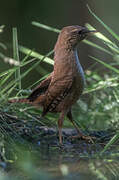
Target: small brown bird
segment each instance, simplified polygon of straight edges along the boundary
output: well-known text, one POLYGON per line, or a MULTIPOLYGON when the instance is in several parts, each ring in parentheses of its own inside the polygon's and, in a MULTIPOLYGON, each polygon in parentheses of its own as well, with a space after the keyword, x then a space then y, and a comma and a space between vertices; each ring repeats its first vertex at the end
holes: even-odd
POLYGON ((97 31, 90 31, 84 27, 78 26, 79 25, 74 25, 72 26, 68 26, 63 28, 60 33, 54 49, 54 69, 52 73, 35 88, 28 98, 24 99, 12 100, 9 101, 13 103, 16 102, 29 103, 33 105, 38 105, 44 108, 41 116, 45 116, 48 112, 60 112, 60 115, 58 121, 59 137, 59 141, 61 145, 62 143, 62 128, 65 114, 77 130, 79 135, 85 138, 80 131, 73 120, 72 115, 71 109, 73 104, 78 100, 83 91, 85 82, 84 73, 80 63, 79 60, 77 52, 77 45, 90 34, 97 31))

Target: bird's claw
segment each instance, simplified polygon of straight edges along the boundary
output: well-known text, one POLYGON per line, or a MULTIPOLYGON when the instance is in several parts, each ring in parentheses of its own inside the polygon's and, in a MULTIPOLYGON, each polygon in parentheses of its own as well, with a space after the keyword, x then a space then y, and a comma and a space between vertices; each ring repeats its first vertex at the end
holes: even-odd
POLYGON ((82 139, 94 144, 94 140, 97 139, 95 137, 87 136, 83 136, 85 135, 81 136, 82 139))
POLYGON ((94 137, 81 135, 75 135, 77 136, 72 136, 69 138, 74 139, 79 138, 83 140, 85 140, 89 142, 94 144, 94 140, 97 138, 94 137))

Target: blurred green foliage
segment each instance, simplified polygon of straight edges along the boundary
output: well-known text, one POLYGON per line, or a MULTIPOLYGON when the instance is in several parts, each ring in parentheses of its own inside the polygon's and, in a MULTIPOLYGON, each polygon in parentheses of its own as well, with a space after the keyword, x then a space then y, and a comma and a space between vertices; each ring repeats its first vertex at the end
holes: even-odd
MULTIPOLYGON (((76 122, 83 130, 99 130, 104 129, 115 130, 115 136, 110 140, 101 153, 103 153, 118 140, 119 135, 118 131, 119 127, 119 91, 118 93, 119 79, 118 75, 119 73, 118 67, 119 63, 119 46, 118 48, 119 35, 112 30, 118 28, 118 25, 116 20, 117 16, 116 13, 108 18, 110 13, 113 14, 119 2, 115 1, 115 3, 111 2, 103 2, 93 1, 89 2, 89 6, 93 4, 96 14, 90 8, 86 8, 86 3, 82 2, 76 2, 72 1, 70 2, 62 1, 58 3, 55 1, 49 3, 45 1, 39 1, 35 5, 33 1, 20 1, 14 1, 14 5, 9 3, 3 6, 6 10, 10 8, 10 14, 11 22, 12 26, 16 26, 18 27, 13 29, 13 36, 8 32, 8 19, 1 21, 1 23, 6 25, 7 33, 2 24, 0 27, 0 37, 4 37, 0 39, 0 57, 3 62, 2 63, 0 75, 0 119, 1 123, 0 130, 0 136, 1 140, 0 145, 0 154, 3 159, 3 161, 11 163, 16 162, 15 167, 21 170, 23 176, 33 179, 47 179, 47 176, 38 171, 31 158, 26 158, 28 154, 26 156, 25 151, 30 151, 30 148, 24 151, 21 147, 17 147, 16 144, 15 139, 27 146, 31 145, 24 139, 17 133, 18 129, 14 129, 13 126, 10 126, 8 120, 10 116, 14 119, 23 119, 22 124, 31 123, 33 129, 35 123, 37 122, 41 125, 56 126, 57 115, 48 114, 44 122, 44 119, 40 119, 38 117, 41 111, 25 105, 8 105, 8 100, 11 96, 15 98, 24 97, 30 94, 31 88, 35 86, 43 79, 47 76, 52 69, 53 61, 52 57, 54 40, 56 37, 55 33, 60 31, 60 27, 69 24, 79 24, 79 15, 80 17, 80 24, 89 21, 88 9, 95 21, 95 27, 89 24, 86 24, 87 28, 95 28, 101 30, 94 38, 93 41, 85 39, 83 47, 87 44, 93 47, 93 55, 88 56, 88 48, 81 49, 81 59, 89 59, 93 62, 85 72, 86 76, 87 85, 84 93, 73 109, 73 115, 76 122), (37 28, 32 30, 34 24, 47 30, 46 32, 37 28), (39 23, 41 17, 46 24, 53 24, 50 27, 46 25, 39 23), (13 138, 7 129, 7 128, 13 130, 15 138, 13 138), (15 8, 18 17, 14 21, 14 12, 11 12, 15 8), (70 13, 73 8, 77 8, 77 11, 70 13), (96 15, 100 13, 101 8, 101 19, 96 15), (81 12, 85 9, 86 17, 84 17, 84 13, 81 12), (104 34, 107 29, 108 36, 104 34), (19 156, 24 158, 20 160, 19 161, 19 156), (68 12, 66 17, 66 8, 68 12), (62 8, 62 17, 60 17, 61 13, 62 8), (105 11, 105 3, 107 8, 105 11), (41 44, 39 47, 39 39, 41 44), (81 4, 81 7, 76 5, 81 4), (53 31, 53 32, 48 32, 48 30, 53 31), (30 74, 35 73, 35 76, 30 74), (30 23, 33 19, 32 25, 30 23), (7 39, 8 35, 11 36, 7 39), (107 25, 103 22, 107 22, 107 25), (13 38, 13 44, 11 40, 13 38), (13 53, 12 53, 11 49, 13 49, 13 53)), ((102 169, 94 170, 97 166, 92 161, 89 165, 91 172, 98 178, 107 179, 105 173, 102 169)), ((117 164, 109 168, 115 178, 118 174, 118 166, 117 164)), ((0 171, 0 179, 10 179, 4 171, 0 171)), ((65 121, 65 127, 71 127, 69 122, 65 121)), ((16 176, 10 178, 12 179, 18 179, 22 177, 16 176)), ((15 125, 19 125, 19 122, 15 122, 15 125)), ((15 174, 17 171, 15 168, 15 174)))

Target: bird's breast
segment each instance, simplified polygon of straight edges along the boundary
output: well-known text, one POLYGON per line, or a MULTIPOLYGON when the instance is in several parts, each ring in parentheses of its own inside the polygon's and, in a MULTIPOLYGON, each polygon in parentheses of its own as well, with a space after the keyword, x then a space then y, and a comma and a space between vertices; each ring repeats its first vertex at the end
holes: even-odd
MULTIPOLYGON (((62 85, 62 88, 64 85, 66 89, 66 84, 72 83, 71 87, 65 98, 64 98, 56 108, 56 111, 60 112, 63 109, 67 109, 71 107, 79 98, 83 91, 85 82, 84 72, 78 58, 77 51, 73 51, 69 53, 65 57, 65 53, 61 53, 60 56, 55 56, 54 76, 54 81, 57 82, 57 86, 60 86, 62 85)), ((58 53, 57 55, 59 55, 58 53)), ((56 87, 58 88, 60 87, 56 87)))
POLYGON ((76 50, 74 53, 75 59, 74 57, 75 60, 74 65, 75 63, 75 68, 77 76, 79 76, 79 79, 81 76, 82 82, 83 80, 85 84, 85 81, 84 72, 79 60, 78 55, 76 50))

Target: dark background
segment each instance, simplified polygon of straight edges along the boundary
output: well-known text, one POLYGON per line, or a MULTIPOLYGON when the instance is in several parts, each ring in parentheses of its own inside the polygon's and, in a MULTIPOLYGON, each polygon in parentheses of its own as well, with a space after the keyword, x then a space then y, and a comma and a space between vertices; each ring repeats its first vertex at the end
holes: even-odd
MULTIPOLYGON (((47 31, 31 25, 31 21, 36 21, 50 26, 55 27, 60 29, 65 26, 74 24, 83 25, 88 22, 89 23, 96 27, 97 30, 101 32, 106 36, 110 37, 109 33, 107 33, 103 27, 94 19, 87 9, 86 4, 88 4, 93 11, 109 26, 118 34, 119 24, 118 25, 119 9, 118 11, 119 5, 119 0, 112 1, 100 0, 59 0, 61 1, 53 0, 12 0, 5 0, 0 2, 0 25, 4 24, 5 28, 4 33, 0 34, 0 42, 7 44, 12 44, 12 27, 17 27, 18 31, 18 36, 19 44, 29 48, 34 49, 41 54, 45 55, 48 52, 53 49, 55 43, 57 38, 57 34, 52 32, 47 31)), ((89 65, 94 62, 87 56, 91 54, 97 57, 101 57, 102 60, 108 60, 109 57, 103 53, 81 42, 79 50, 81 62, 84 68, 84 69, 88 69, 89 65)), ((7 56, 12 57, 13 56, 12 49, 8 46, 7 50, 0 49, 1 52, 7 56)), ((0 61, 0 72, 4 69, 9 67, 9 65, 4 63, 2 59, 0 61)), ((39 73, 34 71, 34 76, 30 77, 30 81, 34 81, 34 78, 39 78, 39 73)), ((48 65, 42 65, 48 73, 53 69, 48 65)), ((97 41, 94 38, 89 39, 95 42, 97 41)), ((29 80, 29 77, 26 79, 29 80)))

